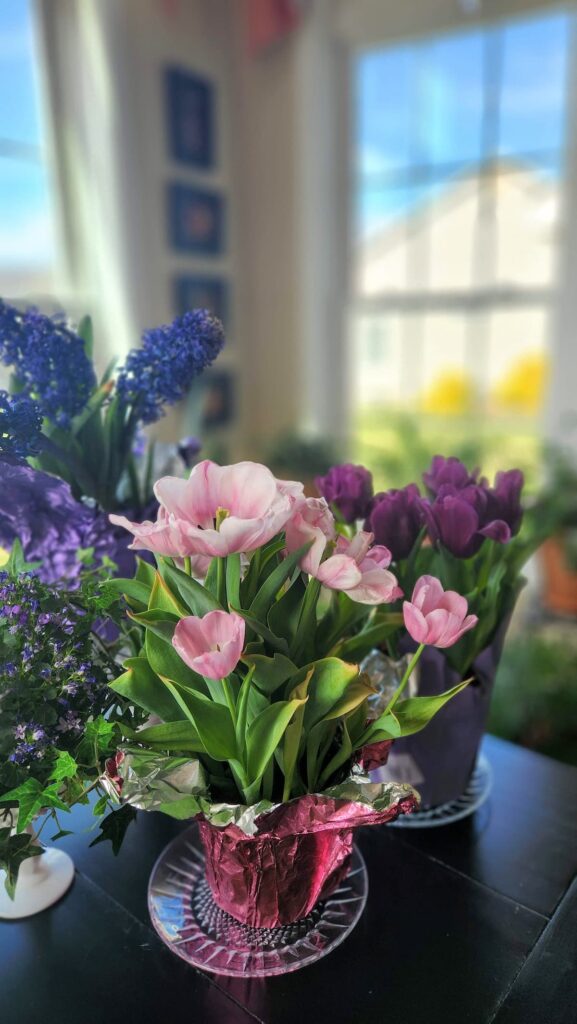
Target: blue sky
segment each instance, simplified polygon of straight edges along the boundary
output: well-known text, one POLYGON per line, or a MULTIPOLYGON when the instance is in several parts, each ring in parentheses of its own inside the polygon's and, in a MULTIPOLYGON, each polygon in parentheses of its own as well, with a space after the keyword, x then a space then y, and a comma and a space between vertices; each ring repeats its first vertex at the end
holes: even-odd
POLYGON ((533 160, 544 174, 559 173, 557 154, 562 147, 566 65, 569 20, 566 15, 556 14, 515 21, 483 31, 479 29, 370 52, 359 58, 356 67, 356 81, 358 205, 359 227, 365 233, 446 187, 448 175, 477 164, 482 154, 485 64, 489 53, 501 60, 501 96, 497 118, 491 119, 491 147, 494 155, 520 158, 534 152, 533 160), (406 168, 422 166, 429 179, 406 186, 406 168))
POLYGON ((40 153, 43 145, 38 104, 37 62, 29 0, 0 0, 0 265, 25 263, 34 266, 42 266, 51 260, 54 250, 52 223, 47 175, 40 161, 2 158, 7 143, 26 144, 33 156, 35 149, 40 153))
MULTIPOLYGON (((462 169, 478 162, 481 152, 484 58, 491 32, 500 32, 503 82, 497 154, 513 156, 539 150, 544 153, 538 164, 545 173, 557 172, 553 155, 562 145, 563 102, 568 16, 557 14, 526 19, 483 33, 478 30, 368 53, 357 62, 355 87, 357 116, 358 212, 360 230, 368 232, 446 187, 447 175, 440 166, 451 163, 462 169), (404 187, 386 187, 394 176, 398 182, 409 165, 432 165, 435 180, 404 187)), ((38 105, 38 70, 29 0, 0 0, 0 139, 36 146, 40 152, 43 144, 38 105)), ((47 175, 40 163, 0 157, 0 263, 45 263, 51 260, 54 247, 47 175)))

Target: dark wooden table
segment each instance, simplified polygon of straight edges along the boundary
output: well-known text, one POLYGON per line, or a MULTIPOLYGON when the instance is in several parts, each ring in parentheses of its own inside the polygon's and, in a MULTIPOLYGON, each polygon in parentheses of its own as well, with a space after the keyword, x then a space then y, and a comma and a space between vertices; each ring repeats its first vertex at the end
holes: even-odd
POLYGON ((283 977, 245 981, 202 974, 169 953, 151 927, 146 906, 147 877, 158 854, 181 826, 158 814, 140 815, 117 859, 106 843, 89 850, 86 835, 69 836, 62 844, 73 855, 78 871, 71 891, 54 907, 26 921, 0 924, 0 1021, 5 1024, 167 1024, 178 1021, 205 1024, 327 1024, 577 1024, 577 770, 488 737, 484 749, 494 769, 494 788, 489 802, 474 816, 446 828, 412 831, 383 827, 364 830, 358 837, 369 870, 370 890, 366 909, 354 932, 340 948, 314 966, 283 977))

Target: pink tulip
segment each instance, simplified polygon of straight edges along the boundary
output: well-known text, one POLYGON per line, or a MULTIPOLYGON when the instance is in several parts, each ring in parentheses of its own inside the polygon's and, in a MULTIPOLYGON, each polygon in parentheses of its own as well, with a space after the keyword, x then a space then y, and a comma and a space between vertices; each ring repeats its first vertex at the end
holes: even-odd
POLYGON ((411 637, 419 644, 426 644, 442 648, 450 647, 458 641, 462 635, 476 625, 478 618, 474 615, 467 615, 468 605, 464 597, 453 591, 444 591, 440 581, 434 577, 425 574, 416 582, 413 592, 411 602, 406 601, 403 605, 404 623, 411 637))
POLYGON ((403 594, 398 587, 396 578, 388 569, 392 557, 387 548, 380 546, 371 547, 373 534, 360 531, 351 541, 336 533, 334 518, 325 499, 309 498, 297 507, 286 528, 287 551, 291 552, 296 550, 308 541, 312 541, 312 546, 300 562, 301 569, 316 578, 326 587, 346 592, 351 599, 359 603, 370 604, 390 603, 403 594), (334 551, 324 559, 328 545, 334 551))
POLYGON ((208 613, 203 617, 189 616, 182 619, 177 624, 172 641, 174 648, 185 663, 198 674, 211 679, 222 679, 227 677, 237 665, 243 649, 245 633, 245 621, 239 614, 216 610, 208 613))
POLYGON ((361 531, 350 541, 340 535, 337 540, 335 554, 328 557, 320 566, 315 576, 327 587, 345 591, 354 602, 373 605, 393 602, 403 594, 393 573, 388 570, 392 554, 383 546, 371 546, 374 534, 361 531))
POLYGON ((144 547, 157 553, 177 557, 200 555, 211 557, 251 551, 263 545, 282 530, 297 506, 304 501, 302 484, 290 481, 278 481, 266 467, 255 463, 245 462, 223 467, 206 460, 195 466, 187 480, 168 476, 159 480, 154 488, 160 507, 156 523, 133 524, 123 517, 112 516, 111 520, 128 529, 135 537, 132 547, 144 547))
POLYGON ((289 553, 297 550, 305 544, 312 541, 312 546, 300 562, 301 569, 311 575, 316 576, 328 542, 336 539, 335 519, 324 498, 309 498, 297 505, 290 520, 286 525, 286 545, 289 553))

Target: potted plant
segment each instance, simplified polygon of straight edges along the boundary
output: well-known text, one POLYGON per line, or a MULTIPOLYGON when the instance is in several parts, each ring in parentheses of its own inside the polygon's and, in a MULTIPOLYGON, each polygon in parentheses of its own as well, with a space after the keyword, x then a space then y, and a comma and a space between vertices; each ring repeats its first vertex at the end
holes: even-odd
POLYGON ((425 493, 414 483, 367 498, 367 487, 359 488, 359 481, 367 482, 364 467, 334 467, 326 477, 317 479, 317 487, 348 523, 365 518, 365 529, 373 531, 376 541, 391 550, 393 567, 404 593, 417 612, 409 611, 414 629, 399 643, 388 637, 382 654, 367 665, 373 674, 384 673, 383 663, 392 660, 392 664, 429 634, 426 627, 430 599, 417 582, 423 574, 436 576, 445 587, 465 595, 472 612, 479 618, 479 626, 446 650, 440 644, 428 646, 411 683, 414 692, 431 698, 470 676, 473 681, 459 700, 446 707, 423 734, 400 739, 381 778, 395 772, 418 787, 424 807, 439 806, 462 796, 474 766, 487 718, 495 674, 512 610, 523 583, 521 567, 543 538, 534 528, 521 533, 523 475, 518 469, 498 474, 493 486, 475 470, 471 473, 459 459, 435 456, 423 479, 425 493), (358 496, 357 502, 347 503, 349 495, 358 496))
POLYGON ((0 870, 4 882, 0 896, 0 918, 20 918, 41 911, 56 901, 72 883, 75 868, 67 854, 52 847, 45 849, 39 842, 47 827, 53 829, 52 841, 67 833, 61 818, 77 802, 87 803, 90 791, 100 791, 94 812, 101 817, 109 806, 109 798, 100 781, 106 758, 115 750, 121 735, 119 721, 136 726, 144 719, 139 709, 131 709, 108 685, 115 674, 114 650, 101 637, 104 618, 111 616, 120 622, 120 605, 99 592, 94 572, 89 571, 78 581, 76 590, 68 592, 42 581, 25 563, 18 543, 0 572, 0 699, 2 710, 0 733, 0 870))
POLYGON ((302 484, 277 480, 266 467, 248 462, 222 467, 205 460, 194 467, 188 480, 166 477, 154 486, 160 509, 155 521, 137 523, 111 516, 134 534, 134 547, 155 553, 157 568, 140 561, 135 579, 109 580, 104 590, 126 596, 129 618, 146 631, 141 651, 125 662, 125 672, 111 684, 113 691, 155 717, 157 723, 138 730, 124 728, 125 742, 108 765, 109 790, 131 806, 162 811, 181 820, 197 818, 206 857, 207 876, 216 905, 247 926, 273 928, 300 920, 333 891, 348 870, 354 828, 386 822, 416 806, 418 795, 407 784, 373 784, 366 770, 385 761, 392 740, 421 731, 438 710, 467 686, 465 680, 440 695, 405 699, 403 690, 427 642, 455 643, 478 623, 461 597, 443 593, 437 581, 424 580, 444 627, 436 639, 425 637, 391 697, 383 704, 358 662, 377 642, 406 633, 402 614, 389 610, 400 594, 387 549, 373 543, 373 534, 341 527, 324 499, 305 498, 302 484))
MULTIPOLYGON (((134 516, 155 512, 151 486, 154 478, 155 444, 147 442, 143 429, 157 421, 167 408, 186 396, 194 380, 213 362, 225 342, 221 323, 205 310, 195 310, 144 333, 141 347, 130 350, 123 366, 115 370, 114 360, 98 381, 93 363, 93 333, 90 318, 84 318, 76 330, 63 316, 47 316, 32 308, 22 311, 0 300, 0 361, 12 369, 10 392, 0 390, 0 459, 3 487, 0 499, 0 545, 9 548, 16 537, 21 541, 27 560, 42 562, 39 569, 45 580, 74 579, 80 571, 77 551, 92 548, 97 562, 108 556, 125 575, 134 572, 134 556, 127 551, 126 535, 108 522, 109 511, 125 511, 134 516)), ((196 439, 184 439, 173 452, 189 468, 199 449, 196 439)))
POLYGON ((569 453, 557 448, 548 452, 547 465, 549 477, 546 485, 537 501, 536 512, 542 528, 548 535, 540 549, 541 563, 543 574, 543 601, 546 607, 554 613, 577 615, 577 471, 569 453))

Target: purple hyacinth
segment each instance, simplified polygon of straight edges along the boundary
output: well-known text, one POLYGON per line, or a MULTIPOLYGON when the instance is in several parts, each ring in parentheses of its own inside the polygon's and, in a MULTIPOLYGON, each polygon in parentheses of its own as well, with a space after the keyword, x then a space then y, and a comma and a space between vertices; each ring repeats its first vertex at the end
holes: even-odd
POLYGON ((450 485, 457 490, 461 490, 466 487, 477 483, 479 470, 475 469, 471 475, 464 464, 456 457, 445 457, 441 455, 435 455, 432 460, 430 468, 422 474, 423 481, 432 497, 436 496, 441 488, 446 485, 450 485))
POLYGON ((411 484, 402 489, 392 489, 387 492, 378 493, 372 500, 364 528, 374 534, 375 543, 387 547, 396 561, 408 557, 422 528, 423 522, 422 500, 417 485, 411 484))
POLYGON ((106 515, 75 499, 67 483, 49 474, 36 470, 29 466, 2 462, 2 490, 0 494, 0 545, 9 549, 16 538, 20 539, 27 562, 41 562, 37 572, 46 583, 64 579, 73 584, 78 580, 82 567, 77 555, 79 549, 93 548, 96 565, 106 556, 117 564, 121 576, 132 576, 135 566, 135 555, 128 547, 129 537, 124 530, 111 526, 106 515))
POLYGON ((132 407, 138 420, 143 424, 150 424, 163 415, 163 406, 177 403, 187 394, 194 379, 214 361, 224 345, 224 332, 221 322, 207 310, 197 309, 175 319, 173 323, 151 329, 144 334, 141 348, 132 350, 117 378, 116 391, 121 402, 132 407))
POLYGON ((35 399, 43 415, 61 428, 67 428, 71 419, 83 409, 96 385, 96 379, 91 361, 86 354, 83 340, 67 326, 62 314, 49 317, 32 308, 22 312, 0 300, 0 359, 5 365, 13 367, 14 374, 23 393, 35 399))
POLYGON ((344 464, 332 467, 325 476, 319 476, 315 478, 315 484, 319 492, 331 505, 335 506, 345 522, 350 524, 366 516, 373 493, 372 474, 362 465, 344 464))
POLYGON ((0 390, 0 459, 8 459, 14 463, 21 463, 29 456, 37 453, 39 449, 42 418, 39 407, 36 402, 24 395, 11 396, 4 390, 0 390))

